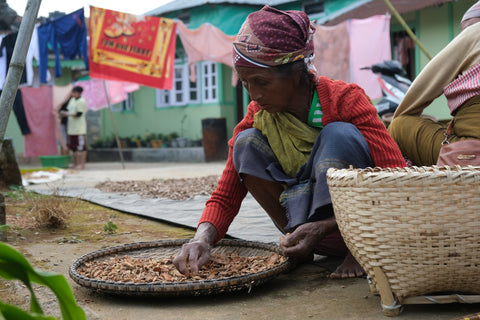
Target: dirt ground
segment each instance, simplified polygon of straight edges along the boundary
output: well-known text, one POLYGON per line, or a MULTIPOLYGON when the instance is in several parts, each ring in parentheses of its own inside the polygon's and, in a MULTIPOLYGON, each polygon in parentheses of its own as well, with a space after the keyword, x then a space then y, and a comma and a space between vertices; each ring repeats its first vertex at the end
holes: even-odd
MULTIPOLYGON (((139 298, 99 293, 79 285, 69 277, 68 271, 72 263, 81 256, 106 247, 142 241, 191 238, 195 231, 101 207, 82 200, 67 198, 72 210, 65 227, 52 229, 38 226, 33 209, 39 201, 30 199, 18 192, 6 193, 7 223, 13 227, 7 233, 7 242, 23 253, 36 268, 64 275, 72 289, 78 304, 83 308, 89 320, 172 319, 367 319, 387 319, 382 313, 380 297, 370 292, 367 280, 362 278, 358 279, 332 280, 327 277, 340 261, 324 259, 313 264, 305 264, 288 273, 283 274, 263 285, 255 288, 250 292, 239 292, 212 296, 176 298, 147 297, 139 298), (109 233, 104 227, 110 222, 119 228, 113 233, 109 233)), ((398 319, 441 319, 448 320, 479 311, 480 305, 446 304, 442 305, 408 305, 398 319)), ((27 289, 19 282, 0 280, 0 300, 28 309, 30 299, 27 289)), ((122 192, 122 187, 148 189, 152 174, 142 181, 110 179, 102 187, 90 177, 101 175, 93 171, 86 173, 91 184, 109 191, 122 192)), ((35 291, 46 314, 61 318, 56 300, 50 290, 36 285, 35 291)), ((197 180, 186 180, 179 185, 194 185, 197 180)), ((173 180, 169 185, 171 191, 178 187, 173 180)), ((198 190, 208 190, 208 184, 198 190)), ((112 171, 108 176, 117 177, 112 171)), ((180 195, 184 190, 177 190, 180 195)))
MULTIPOLYGON (((65 198, 64 201, 74 208, 68 217, 66 226, 57 228, 39 226, 37 217, 32 210, 35 205, 38 210, 40 200, 48 197, 33 195, 24 196, 17 191, 6 195, 7 225, 12 226, 7 233, 7 243, 24 254, 33 266, 42 270, 63 274, 69 282, 79 303, 85 310, 89 319, 108 319, 109 310, 104 314, 90 311, 88 307, 93 293, 80 287, 72 281, 68 275, 68 269, 74 260, 85 254, 107 247, 128 243, 166 239, 192 238, 194 231, 171 226, 104 208, 81 200, 65 198), (104 230, 110 221, 119 228, 114 232, 104 230)), ((0 280, 0 300, 20 306, 26 310, 29 306, 29 293, 20 282, 0 280)), ((60 317, 56 299, 49 289, 36 285, 36 291, 43 304, 45 313, 60 317)))

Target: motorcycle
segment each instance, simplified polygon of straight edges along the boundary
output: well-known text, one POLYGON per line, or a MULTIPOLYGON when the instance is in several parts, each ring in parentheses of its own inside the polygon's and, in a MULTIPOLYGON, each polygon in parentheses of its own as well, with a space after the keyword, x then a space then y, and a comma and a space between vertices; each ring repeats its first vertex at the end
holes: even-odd
POLYGON ((382 93, 382 99, 375 105, 378 115, 381 117, 386 114, 390 113, 394 113, 404 96, 412 82, 407 78, 407 74, 400 62, 395 60, 385 61, 382 63, 374 64, 369 67, 362 67, 361 70, 370 70, 375 74, 377 74, 382 93))

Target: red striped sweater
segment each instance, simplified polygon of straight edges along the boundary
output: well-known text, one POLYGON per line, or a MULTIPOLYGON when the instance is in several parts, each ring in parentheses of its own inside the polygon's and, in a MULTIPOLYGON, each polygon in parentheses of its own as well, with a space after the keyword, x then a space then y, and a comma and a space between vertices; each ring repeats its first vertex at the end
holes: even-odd
MULTIPOLYGON (((336 121, 348 122, 356 126, 366 139, 375 166, 382 167, 402 167, 407 166, 398 147, 379 118, 374 107, 362 88, 354 84, 347 84, 341 81, 332 80, 326 77, 319 77, 317 90, 323 114, 323 125, 336 121)), ((246 189, 240 181, 237 173, 233 165, 232 153, 234 141, 238 133, 253 126, 254 114, 260 110, 256 102, 251 102, 248 107, 246 117, 235 127, 232 139, 229 142, 229 153, 226 165, 215 191, 207 202, 199 223, 209 222, 216 227, 218 234, 217 241, 224 237, 230 224, 238 213, 242 202, 247 193, 246 189)))

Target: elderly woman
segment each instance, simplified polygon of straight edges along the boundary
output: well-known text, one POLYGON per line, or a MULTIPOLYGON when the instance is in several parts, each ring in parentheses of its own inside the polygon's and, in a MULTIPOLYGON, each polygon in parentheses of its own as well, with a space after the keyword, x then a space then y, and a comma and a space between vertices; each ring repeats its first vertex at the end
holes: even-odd
POLYGON ((480 36, 480 22, 480 0, 470 8, 464 15, 461 22, 462 32, 454 39, 428 63, 412 84, 396 111, 388 130, 399 146, 403 154, 417 166, 436 164, 442 144, 445 138, 446 126, 440 122, 436 122, 427 118, 420 117, 424 109, 429 106, 431 102, 443 94, 445 95, 450 113, 453 117, 453 133, 447 141, 453 142, 465 139, 480 139, 480 36))
POLYGON ((312 35, 314 31, 306 14, 299 11, 280 11, 267 6, 249 15, 240 30, 233 45, 234 64, 240 80, 252 98, 245 118, 234 128, 234 135, 229 143, 230 149, 226 167, 215 191, 207 202, 194 238, 183 246, 173 261, 179 271, 185 274, 195 274, 209 259, 210 247, 225 235, 230 224, 238 212, 242 201, 248 192, 257 200, 279 229, 288 235, 280 240, 280 246, 284 255, 302 260, 316 254, 345 257, 344 261, 331 276, 337 278, 363 276, 364 271, 351 255, 345 245, 336 224, 326 181, 326 171, 331 167, 339 168, 358 167, 394 167, 405 166, 405 162, 398 148, 377 115, 376 110, 363 90, 356 85, 317 76, 312 68, 313 48, 312 35))

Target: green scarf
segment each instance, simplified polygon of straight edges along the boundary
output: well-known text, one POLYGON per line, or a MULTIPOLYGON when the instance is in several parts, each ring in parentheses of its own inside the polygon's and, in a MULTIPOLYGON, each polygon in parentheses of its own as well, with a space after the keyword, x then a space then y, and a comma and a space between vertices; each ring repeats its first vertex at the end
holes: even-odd
POLYGON ((294 177, 302 165, 306 163, 309 157, 315 141, 320 131, 320 128, 314 128, 301 121, 289 113, 277 112, 279 113, 269 113, 263 110, 261 110, 255 114, 253 127, 261 131, 263 135, 267 137, 268 142, 286 174, 291 177, 294 177))

